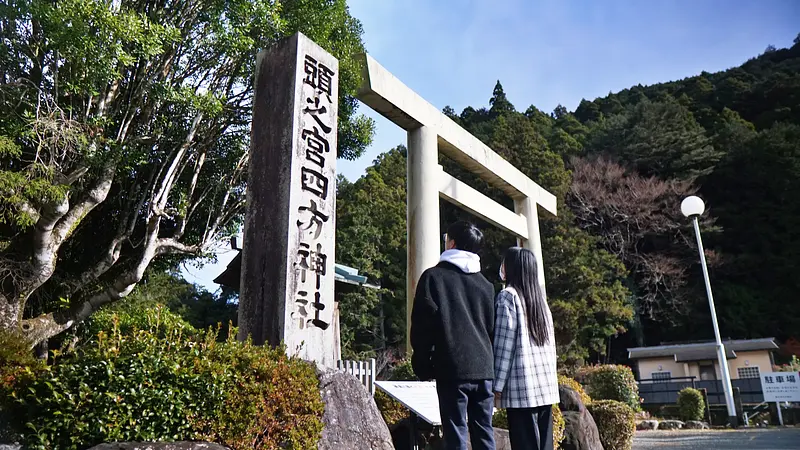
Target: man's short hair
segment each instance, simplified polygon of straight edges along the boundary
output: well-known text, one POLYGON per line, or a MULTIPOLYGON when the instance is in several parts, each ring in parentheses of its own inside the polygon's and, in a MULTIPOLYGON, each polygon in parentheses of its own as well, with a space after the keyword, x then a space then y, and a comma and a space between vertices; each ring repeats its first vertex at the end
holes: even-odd
POLYGON ((473 224, 465 221, 459 221, 449 226, 447 230, 448 239, 453 240, 455 244, 455 248, 461 250, 474 253, 478 253, 480 251, 483 239, 483 232, 473 224))

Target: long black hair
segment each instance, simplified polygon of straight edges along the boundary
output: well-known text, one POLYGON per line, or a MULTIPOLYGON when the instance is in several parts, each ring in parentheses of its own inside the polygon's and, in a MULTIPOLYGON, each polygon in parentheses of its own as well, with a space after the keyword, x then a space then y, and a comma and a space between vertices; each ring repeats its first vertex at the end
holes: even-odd
POLYGON ((538 346, 546 345, 550 337, 549 325, 546 312, 548 308, 541 287, 538 282, 538 269, 535 255, 530 250, 519 247, 511 247, 506 251, 503 262, 505 270, 506 284, 516 290, 524 306, 528 323, 529 333, 533 342, 538 346))

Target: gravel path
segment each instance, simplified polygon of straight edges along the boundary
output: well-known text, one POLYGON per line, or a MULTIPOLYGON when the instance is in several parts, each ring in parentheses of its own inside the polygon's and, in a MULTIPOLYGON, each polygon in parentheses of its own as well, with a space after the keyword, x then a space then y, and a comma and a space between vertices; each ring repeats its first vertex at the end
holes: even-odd
POLYGON ((633 450, 663 449, 704 450, 718 449, 723 450, 777 450, 800 449, 800 429, 795 428, 779 429, 728 430, 680 431, 645 431, 637 432, 633 446, 633 450))

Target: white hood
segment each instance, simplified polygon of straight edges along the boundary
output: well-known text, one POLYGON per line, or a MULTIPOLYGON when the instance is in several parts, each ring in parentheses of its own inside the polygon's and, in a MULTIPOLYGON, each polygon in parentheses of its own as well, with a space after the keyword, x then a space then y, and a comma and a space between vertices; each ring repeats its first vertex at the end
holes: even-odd
POLYGON ((477 254, 461 250, 452 249, 446 251, 441 255, 440 262, 446 262, 456 266, 465 273, 477 273, 481 271, 480 257, 477 254))

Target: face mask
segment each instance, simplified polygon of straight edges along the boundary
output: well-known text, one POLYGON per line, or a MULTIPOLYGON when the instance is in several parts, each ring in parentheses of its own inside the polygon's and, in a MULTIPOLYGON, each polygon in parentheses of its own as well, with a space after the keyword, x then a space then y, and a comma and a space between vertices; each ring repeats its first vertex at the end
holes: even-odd
POLYGON ((498 273, 500 278, 502 281, 506 281, 505 279, 505 275, 503 269, 503 267, 501 266, 498 273))

